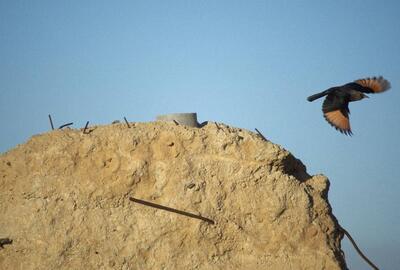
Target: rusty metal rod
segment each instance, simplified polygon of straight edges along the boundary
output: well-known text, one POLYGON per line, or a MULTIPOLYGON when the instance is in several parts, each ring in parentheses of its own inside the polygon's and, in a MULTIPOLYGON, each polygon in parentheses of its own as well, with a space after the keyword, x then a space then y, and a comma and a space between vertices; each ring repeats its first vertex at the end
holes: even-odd
POLYGON ((51 126, 52 130, 54 130, 54 127, 52 119, 50 113, 48 116, 51 126))
POLYGON ((128 127, 129 129, 130 127, 129 122, 127 120, 125 116, 124 119, 128 127))
POLYGON ((342 232, 346 235, 359 255, 360 255, 373 269, 378 270, 380 269, 371 261, 365 256, 357 245, 356 243, 348 231, 341 227, 342 232))
POLYGON ((58 128, 61 129, 68 126, 73 125, 73 122, 69 123, 63 125, 58 128))
POLYGON ((89 124, 89 121, 87 121, 83 131, 84 134, 86 134, 86 131, 89 124))
POLYGON ((263 140, 267 141, 267 140, 261 132, 256 128, 255 129, 260 136, 263 140))
POLYGON ((130 197, 129 200, 133 202, 145 205, 151 207, 167 211, 182 215, 193 218, 201 220, 206 222, 210 224, 214 224, 216 223, 212 220, 208 218, 198 215, 190 213, 180 210, 168 207, 150 202, 130 197))

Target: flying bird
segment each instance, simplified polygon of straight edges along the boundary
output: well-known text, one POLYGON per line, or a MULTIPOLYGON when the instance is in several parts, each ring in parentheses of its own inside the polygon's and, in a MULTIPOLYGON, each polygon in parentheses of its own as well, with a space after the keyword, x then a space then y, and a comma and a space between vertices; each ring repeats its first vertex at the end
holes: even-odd
POLYGON ((348 106, 349 102, 361 100, 369 97, 364 93, 381 93, 391 88, 390 82, 380 76, 381 77, 376 77, 361 79, 343 85, 330 88, 322 92, 310 96, 306 99, 311 102, 319 98, 326 96, 322 106, 323 115, 327 122, 342 133, 352 136, 349 118, 350 111, 348 106))

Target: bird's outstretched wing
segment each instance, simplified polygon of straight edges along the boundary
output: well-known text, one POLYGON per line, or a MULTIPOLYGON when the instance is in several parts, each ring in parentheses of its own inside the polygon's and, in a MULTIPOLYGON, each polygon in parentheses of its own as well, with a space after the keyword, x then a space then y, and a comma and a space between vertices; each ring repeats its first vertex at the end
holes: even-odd
POLYGON ((390 82, 385 79, 381 76, 380 77, 376 77, 361 79, 355 81, 354 83, 358 84, 362 86, 362 88, 356 90, 366 93, 379 93, 383 92, 391 88, 390 82))
POLYGON ((338 96, 331 92, 325 99, 323 103, 322 109, 324 114, 324 117, 327 121, 330 124, 342 133, 348 135, 352 135, 349 118, 349 114, 350 112, 348 108, 348 102, 342 97, 338 96))

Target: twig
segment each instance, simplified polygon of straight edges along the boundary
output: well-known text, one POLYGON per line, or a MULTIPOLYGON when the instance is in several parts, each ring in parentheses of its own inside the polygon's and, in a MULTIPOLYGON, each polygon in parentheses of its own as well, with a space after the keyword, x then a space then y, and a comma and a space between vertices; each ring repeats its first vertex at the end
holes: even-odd
POLYGON ((89 124, 89 121, 87 121, 83 131, 83 134, 86 134, 86 131, 89 124))
POLYGON ((267 140, 261 132, 256 128, 255 127, 256 132, 260 135, 263 140, 267 141, 267 140))
POLYGON ((50 114, 48 115, 51 126, 52 130, 54 130, 54 127, 52 119, 50 114))
POLYGON ((133 202, 141 204, 155 208, 171 212, 182 215, 187 216, 193 218, 199 219, 206 222, 210 224, 214 224, 216 223, 212 220, 204 217, 176 209, 153 203, 147 201, 139 200, 141 199, 136 199, 132 197, 130 197, 129 200, 133 202))
POLYGON ((129 129, 130 127, 129 122, 127 120, 125 116, 124 119, 128 127, 129 129))
POLYGON ((58 128, 61 129, 68 126, 73 125, 73 122, 69 123, 63 125, 58 128))
POLYGON ((214 122, 218 130, 220 130, 221 129, 219 125, 215 122, 214 122))
POLYGON ((354 247, 357 252, 372 268, 376 270, 379 270, 379 268, 368 259, 362 252, 357 245, 354 240, 348 232, 342 227, 341 228, 341 229, 343 232, 348 238, 354 247))

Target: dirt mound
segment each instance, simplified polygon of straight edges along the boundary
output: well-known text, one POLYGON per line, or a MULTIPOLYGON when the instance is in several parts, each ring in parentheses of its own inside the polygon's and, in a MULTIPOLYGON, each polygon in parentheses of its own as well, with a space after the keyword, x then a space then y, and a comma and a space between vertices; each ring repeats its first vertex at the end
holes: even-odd
POLYGON ((0 238, 9 238, 14 241, 0 249, 0 269, 280 269, 344 269, 345 264, 340 247, 341 234, 335 218, 332 214, 327 198, 329 182, 323 175, 309 176, 303 164, 280 146, 264 140, 254 133, 220 124, 209 123, 202 128, 192 128, 161 122, 132 124, 131 129, 122 124, 97 127, 88 135, 79 130, 58 130, 32 137, 26 144, 20 145, 0 156, 0 238), (157 208, 132 201, 136 199, 156 204, 157 208))

